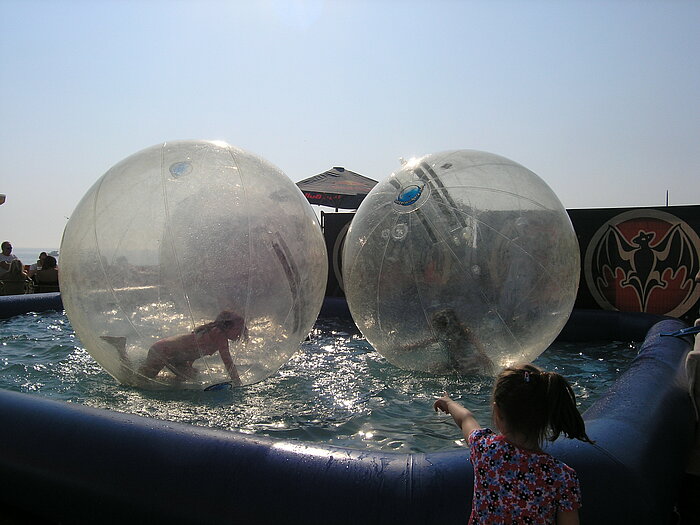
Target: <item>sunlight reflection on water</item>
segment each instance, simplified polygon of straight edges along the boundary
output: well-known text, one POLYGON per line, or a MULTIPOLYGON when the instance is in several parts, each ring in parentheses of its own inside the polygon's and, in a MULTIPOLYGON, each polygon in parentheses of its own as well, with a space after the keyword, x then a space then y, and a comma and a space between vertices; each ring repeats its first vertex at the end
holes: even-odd
MULTIPOLYGON (((64 313, 47 312, 39 314, 28 314, 0 322, 0 388, 154 418, 253 434, 363 449, 421 452, 451 449, 463 445, 450 417, 433 413, 432 401, 445 390, 471 408, 483 424, 490 422, 489 405, 491 382, 490 378, 474 378, 469 382, 453 377, 440 377, 401 370, 394 367, 372 349, 348 321, 320 320, 301 349, 278 373, 259 383, 238 389, 207 392, 197 391, 143 391, 117 384, 81 346, 64 313)), ((594 344, 556 343, 534 362, 543 368, 560 372, 572 383, 583 412, 625 371, 637 350, 627 343, 608 343, 594 344)))

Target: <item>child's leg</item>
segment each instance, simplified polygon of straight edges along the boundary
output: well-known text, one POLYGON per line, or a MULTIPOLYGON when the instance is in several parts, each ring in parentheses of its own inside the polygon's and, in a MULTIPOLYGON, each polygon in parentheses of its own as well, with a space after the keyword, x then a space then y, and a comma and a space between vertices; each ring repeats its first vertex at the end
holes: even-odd
POLYGON ((139 367, 138 374, 151 379, 157 376, 158 374, 166 364, 163 354, 159 349, 153 346, 149 349, 146 361, 139 367))
POLYGON ((192 367, 193 361, 186 361, 188 362, 167 363, 165 366, 175 374, 179 379, 184 380, 191 380, 198 374, 198 370, 192 367))
POLYGON ((121 361, 128 363, 128 357, 126 351, 126 337, 116 336, 101 336, 100 338, 114 347, 117 351, 121 361))
POLYGON ((130 382, 132 379, 134 374, 130 360, 126 351, 126 337, 118 336, 101 336, 100 338, 116 349, 121 363, 121 377, 118 379, 123 382, 130 382))

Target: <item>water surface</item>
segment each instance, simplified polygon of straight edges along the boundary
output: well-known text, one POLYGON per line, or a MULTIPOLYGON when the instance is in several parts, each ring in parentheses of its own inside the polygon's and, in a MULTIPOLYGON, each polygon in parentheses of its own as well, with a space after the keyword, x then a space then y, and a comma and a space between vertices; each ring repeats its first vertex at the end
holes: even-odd
MULTIPOLYGON (((228 391, 145 391, 120 385, 95 362, 76 337, 68 319, 62 312, 43 312, 0 321, 0 388, 32 394, 54 399, 154 418, 278 438, 317 442, 360 449, 424 452, 451 449, 463 445, 460 434, 449 416, 434 413, 431 407, 435 397, 446 391, 473 410, 482 424, 490 424, 489 403, 492 379, 475 377, 469 380, 404 371, 391 365, 372 349, 350 322, 338 320, 320 320, 298 353, 273 376, 257 384, 228 391)), ((563 373, 572 384, 583 412, 625 371, 637 349, 628 343, 603 342, 598 344, 555 343, 534 362, 538 366, 563 373)))

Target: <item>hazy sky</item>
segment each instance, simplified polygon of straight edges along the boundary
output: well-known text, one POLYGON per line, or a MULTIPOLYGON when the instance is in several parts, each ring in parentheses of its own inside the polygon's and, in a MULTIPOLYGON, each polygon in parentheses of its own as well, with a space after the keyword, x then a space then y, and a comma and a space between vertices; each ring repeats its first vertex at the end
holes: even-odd
POLYGON ((644 1, 495 1, 212 1, 0 0, 0 192, 8 195, 0 210, 0 236, 18 247, 58 248, 65 223, 86 190, 115 163, 142 149, 164 141, 183 139, 220 139, 265 157, 297 181, 339 165, 380 181, 399 168, 399 158, 459 148, 491 151, 525 165, 547 181, 567 208, 664 204, 667 189, 671 204, 700 204, 700 1, 644 1))

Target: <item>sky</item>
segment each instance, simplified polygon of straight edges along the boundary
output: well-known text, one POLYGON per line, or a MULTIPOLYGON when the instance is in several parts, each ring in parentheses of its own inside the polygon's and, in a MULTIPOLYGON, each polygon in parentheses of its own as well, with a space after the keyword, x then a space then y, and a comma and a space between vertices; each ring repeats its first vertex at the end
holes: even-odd
POLYGON ((528 167, 548 183, 566 208, 665 205, 667 191, 670 205, 700 203, 700 1, 680 0, 521 0, 214 1, 210 0, 0 0, 0 194, 8 195, 0 210, 0 236, 18 248, 58 249, 65 224, 83 195, 111 166, 142 149, 167 141, 186 139, 222 140, 258 155, 278 166, 295 182, 340 165, 379 181, 401 168, 399 160, 452 149, 474 149, 496 153, 528 167))

